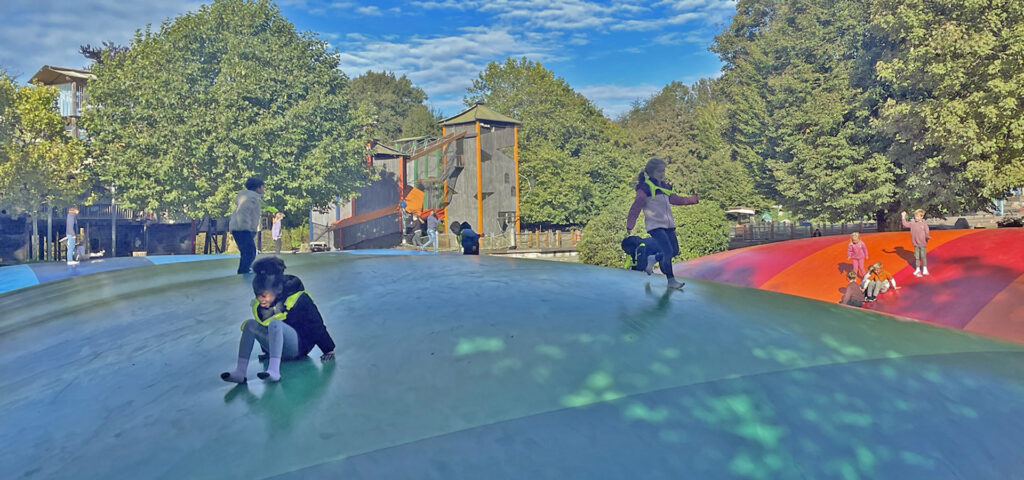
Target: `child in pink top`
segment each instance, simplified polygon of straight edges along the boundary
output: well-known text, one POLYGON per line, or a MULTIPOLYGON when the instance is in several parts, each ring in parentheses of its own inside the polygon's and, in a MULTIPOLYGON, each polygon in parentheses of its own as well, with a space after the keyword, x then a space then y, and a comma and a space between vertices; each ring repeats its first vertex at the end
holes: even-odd
POLYGON ((853 270, 860 277, 866 276, 865 262, 868 256, 867 248, 863 241, 860 240, 859 233, 855 232, 850 235, 850 242, 847 251, 848 259, 852 261, 853 266, 853 270))

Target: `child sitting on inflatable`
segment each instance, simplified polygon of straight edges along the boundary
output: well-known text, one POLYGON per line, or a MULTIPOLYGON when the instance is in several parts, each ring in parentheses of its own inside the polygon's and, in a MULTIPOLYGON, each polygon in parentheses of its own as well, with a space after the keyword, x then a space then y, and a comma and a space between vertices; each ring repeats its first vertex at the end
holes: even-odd
POLYGON ((644 271, 649 275, 653 274, 654 265, 663 260, 663 254, 659 251, 657 243, 651 240, 651 237, 644 238, 634 235, 630 235, 623 239, 620 246, 626 254, 628 258, 624 268, 639 271, 644 271))
POLYGON ((320 349, 322 361, 334 360, 335 344, 327 330, 320 313, 299 279, 292 275, 284 275, 285 262, 276 256, 259 259, 251 266, 256 275, 252 283, 255 298, 252 304, 253 319, 246 320, 242 325, 242 334, 239 346, 236 370, 221 373, 221 379, 228 382, 246 383, 246 373, 254 342, 258 341, 263 349, 269 354, 268 370, 256 374, 260 379, 276 382, 281 379, 280 366, 282 360, 293 360, 307 356, 315 344, 320 349))
POLYGON ((839 303, 845 305, 857 307, 863 306, 865 299, 865 294, 857 280, 857 272, 851 271, 846 273, 849 282, 842 298, 839 303))
POLYGON ((901 288, 896 285, 894 277, 888 272, 884 270, 881 262, 876 262, 868 268, 868 274, 865 278, 864 284, 865 290, 866 300, 871 301, 876 300, 878 294, 883 293, 889 290, 890 286, 895 290, 901 288))

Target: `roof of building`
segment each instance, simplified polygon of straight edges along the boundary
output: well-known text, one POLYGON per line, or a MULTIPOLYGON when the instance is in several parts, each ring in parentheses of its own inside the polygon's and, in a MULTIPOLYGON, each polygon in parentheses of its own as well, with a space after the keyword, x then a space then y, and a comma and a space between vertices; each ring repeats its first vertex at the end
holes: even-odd
POLYGON ((439 124, 446 126, 477 122, 478 121, 485 121, 515 124, 521 124, 521 122, 510 117, 501 114, 481 103, 478 103, 472 107, 451 117, 441 120, 439 124))
POLYGON ((371 153, 375 156, 379 155, 388 156, 403 156, 402 152, 397 150, 378 141, 376 141, 371 153))
POLYGON ((30 82, 38 82, 46 85, 50 85, 60 83, 66 83, 70 78, 88 80, 93 80, 97 77, 92 73, 86 70, 75 69, 63 67, 57 67, 45 65, 30 79, 30 82))

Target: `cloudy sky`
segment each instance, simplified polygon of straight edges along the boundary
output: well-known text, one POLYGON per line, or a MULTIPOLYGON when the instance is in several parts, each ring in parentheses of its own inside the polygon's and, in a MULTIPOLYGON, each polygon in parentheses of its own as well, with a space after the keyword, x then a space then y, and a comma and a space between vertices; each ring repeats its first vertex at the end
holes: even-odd
MULTIPOLYGON (((720 62, 707 48, 735 11, 735 0, 629 0, 613 2, 578 0, 448 0, 393 2, 383 1, 277 0, 282 12, 301 30, 316 32, 341 54, 343 71, 354 77, 368 70, 387 70, 406 75, 429 94, 429 103, 448 115, 461 110, 464 92, 488 62, 524 56, 540 62, 613 117, 628 109, 633 100, 649 96, 674 79, 690 83, 702 77, 719 75, 720 62)), ((0 66, 24 82, 44 64, 82 68, 86 62, 78 53, 79 44, 109 42, 127 43, 135 30, 194 9, 202 2, 163 0, 0 0, 0 66)))

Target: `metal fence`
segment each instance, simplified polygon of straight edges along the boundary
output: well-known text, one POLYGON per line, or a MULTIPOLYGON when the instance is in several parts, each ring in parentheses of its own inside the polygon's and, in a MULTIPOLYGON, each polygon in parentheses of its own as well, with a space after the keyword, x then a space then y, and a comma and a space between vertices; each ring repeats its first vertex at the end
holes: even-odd
POLYGON ((738 248, 743 246, 802 238, 808 238, 814 236, 815 229, 819 231, 822 236, 850 234, 854 232, 871 233, 878 231, 876 222, 867 222, 832 224, 799 225, 792 223, 760 222, 759 223, 741 224, 730 227, 730 248, 738 248))

